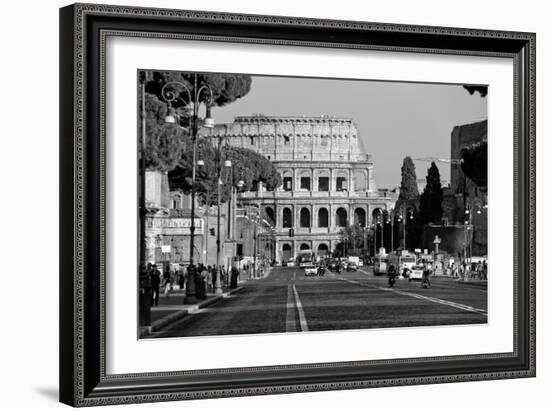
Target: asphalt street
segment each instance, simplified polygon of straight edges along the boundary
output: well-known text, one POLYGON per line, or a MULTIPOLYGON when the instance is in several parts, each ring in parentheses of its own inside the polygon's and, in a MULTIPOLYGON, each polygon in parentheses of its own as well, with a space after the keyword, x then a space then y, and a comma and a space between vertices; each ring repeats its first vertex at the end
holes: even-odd
POLYGON ((272 269, 267 277, 246 282, 242 291, 229 297, 210 307, 201 309, 149 337, 153 338, 216 335, 293 332, 356 329, 487 323, 487 286, 460 283, 448 278, 431 278, 431 288, 422 288, 420 282, 398 279, 394 287, 389 289, 386 276, 375 277, 369 270, 338 274, 328 272, 324 277, 305 277, 303 269, 291 267, 279 267, 272 269))

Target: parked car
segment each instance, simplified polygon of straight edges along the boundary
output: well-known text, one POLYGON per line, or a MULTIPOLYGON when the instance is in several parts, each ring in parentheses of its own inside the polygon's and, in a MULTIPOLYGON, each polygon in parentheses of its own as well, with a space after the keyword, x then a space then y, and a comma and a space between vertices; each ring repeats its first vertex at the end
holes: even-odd
POLYGON ((416 265, 412 267, 408 273, 408 279, 409 281, 416 280, 422 280, 423 276, 424 266, 422 265, 416 265))
POLYGON ((287 267, 295 267, 295 263, 294 259, 291 259, 287 261, 287 267))

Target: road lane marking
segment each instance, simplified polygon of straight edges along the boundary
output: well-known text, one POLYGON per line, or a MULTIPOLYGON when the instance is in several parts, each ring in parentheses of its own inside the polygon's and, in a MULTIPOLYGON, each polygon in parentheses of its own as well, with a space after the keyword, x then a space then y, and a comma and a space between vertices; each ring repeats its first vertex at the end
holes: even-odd
POLYGON ((480 309, 466 305, 450 301, 437 298, 414 293, 407 292, 389 288, 372 286, 371 287, 379 289, 385 291, 393 292, 397 294, 408 296, 419 299, 421 299, 440 304, 448 306, 462 310, 477 313, 486 316, 488 315, 486 310, 480 309))
POLYGON ((287 290, 286 319, 286 332, 296 332, 297 330, 294 311, 294 304, 292 288, 289 283, 287 290))
POLYGON ((455 308, 466 311, 480 314, 486 316, 488 315, 487 310, 480 309, 470 306, 450 301, 418 294, 394 289, 394 288, 381 287, 367 284, 363 284, 356 281, 343 278, 334 276, 342 281, 362 286, 376 289, 388 292, 392 292, 398 294, 407 296, 419 299, 421 299, 455 308))
POLYGON ((296 306, 298 312, 301 330, 302 332, 309 331, 309 330, 305 316, 301 302, 295 285, 294 283, 292 287, 293 289, 296 306))

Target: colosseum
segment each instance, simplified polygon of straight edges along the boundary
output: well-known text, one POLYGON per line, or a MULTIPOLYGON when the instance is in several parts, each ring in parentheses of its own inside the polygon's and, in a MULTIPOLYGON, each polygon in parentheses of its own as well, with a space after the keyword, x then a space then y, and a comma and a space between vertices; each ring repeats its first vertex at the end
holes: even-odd
POLYGON ((276 191, 267 191, 261 188, 257 191, 240 193, 240 201, 258 206, 273 223, 275 228, 275 257, 277 261, 285 261, 296 256, 299 250, 311 249, 320 256, 335 250, 341 241, 340 232, 343 226, 357 224, 365 228, 371 225, 374 209, 388 210, 394 206, 396 198, 395 193, 377 189, 373 175, 374 165, 372 156, 364 151, 357 126, 351 118, 322 116, 318 117, 273 117, 261 115, 235 117, 234 123, 217 125, 212 131, 212 136, 222 137, 226 144, 250 149, 264 156, 274 164, 282 177, 283 183, 276 191))

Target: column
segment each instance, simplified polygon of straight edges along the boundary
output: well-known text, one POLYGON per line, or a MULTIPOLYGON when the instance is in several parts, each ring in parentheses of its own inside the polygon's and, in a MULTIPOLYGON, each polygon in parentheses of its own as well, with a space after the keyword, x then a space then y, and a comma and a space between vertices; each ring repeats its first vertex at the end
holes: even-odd
POLYGON ((293 157, 294 161, 296 159, 297 151, 297 140, 295 126, 295 122, 291 122, 292 126, 293 145, 293 157))

